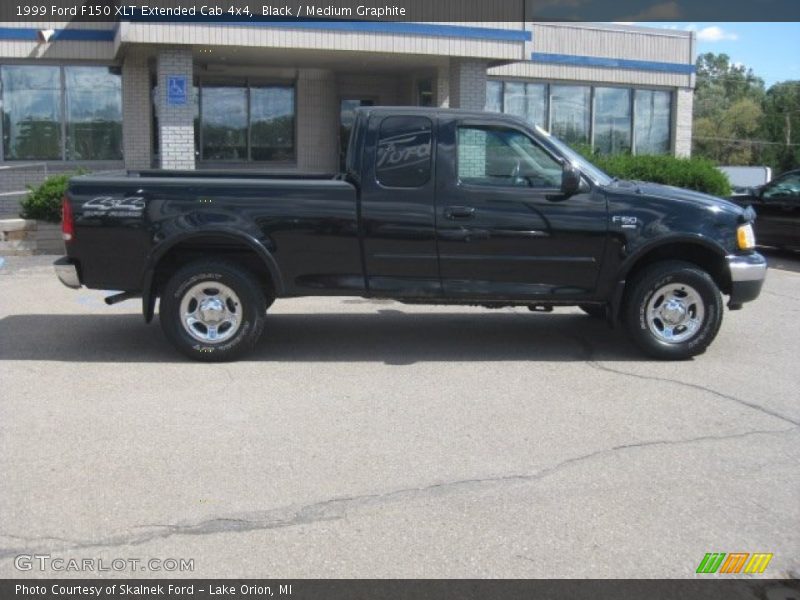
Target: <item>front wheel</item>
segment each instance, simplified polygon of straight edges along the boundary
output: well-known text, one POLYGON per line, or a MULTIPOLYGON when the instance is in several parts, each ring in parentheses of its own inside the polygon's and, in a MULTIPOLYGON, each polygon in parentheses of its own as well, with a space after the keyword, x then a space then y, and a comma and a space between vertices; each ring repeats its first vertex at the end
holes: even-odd
POLYGON ((625 303, 625 319, 628 330, 636 344, 649 355, 660 359, 677 360, 686 359, 703 353, 717 335, 721 324, 723 307, 720 292, 710 275, 695 265, 679 261, 667 261, 651 265, 635 278, 625 303))
POLYGON ((233 359, 252 349, 260 337, 265 322, 266 302, 262 289, 254 277, 246 270, 230 262, 205 260, 191 263, 178 270, 168 281, 161 296, 159 316, 162 327, 167 337, 176 348, 191 358, 203 361, 224 361, 233 359))

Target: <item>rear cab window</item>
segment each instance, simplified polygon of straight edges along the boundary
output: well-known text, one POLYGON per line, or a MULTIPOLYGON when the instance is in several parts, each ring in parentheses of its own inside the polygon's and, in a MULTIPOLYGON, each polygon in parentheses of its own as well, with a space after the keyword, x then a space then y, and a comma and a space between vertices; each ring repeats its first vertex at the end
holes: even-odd
POLYGON ((384 187, 414 188, 424 186, 431 179, 432 137, 432 122, 428 117, 412 116, 397 116, 384 118, 380 126, 376 154, 375 173, 377 182, 384 187))

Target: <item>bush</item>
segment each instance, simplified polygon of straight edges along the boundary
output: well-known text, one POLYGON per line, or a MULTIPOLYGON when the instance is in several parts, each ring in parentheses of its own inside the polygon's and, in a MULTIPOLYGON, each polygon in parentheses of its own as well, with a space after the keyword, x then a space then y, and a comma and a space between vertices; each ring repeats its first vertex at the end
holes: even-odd
POLYGON ((627 154, 609 155, 587 154, 585 147, 575 149, 588 157, 589 160, 610 175, 622 179, 646 181, 690 189, 718 196, 726 197, 731 194, 731 187, 727 176, 718 170, 712 161, 704 158, 678 158, 668 155, 633 155, 627 154))
POLYGON ((28 186, 28 194, 21 204, 20 217, 27 219, 33 219, 57 223, 61 221, 61 203, 71 177, 80 173, 64 173, 49 177, 38 186, 28 186))

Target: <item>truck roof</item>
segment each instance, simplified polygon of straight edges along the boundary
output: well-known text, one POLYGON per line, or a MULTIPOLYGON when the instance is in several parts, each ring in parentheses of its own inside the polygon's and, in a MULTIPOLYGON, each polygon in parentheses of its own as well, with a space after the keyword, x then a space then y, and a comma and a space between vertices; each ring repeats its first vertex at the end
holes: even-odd
POLYGON ((450 108, 409 106, 368 106, 355 108, 357 113, 399 113, 429 115, 452 115, 484 118, 491 117, 514 120, 521 120, 513 115, 503 113, 450 108))

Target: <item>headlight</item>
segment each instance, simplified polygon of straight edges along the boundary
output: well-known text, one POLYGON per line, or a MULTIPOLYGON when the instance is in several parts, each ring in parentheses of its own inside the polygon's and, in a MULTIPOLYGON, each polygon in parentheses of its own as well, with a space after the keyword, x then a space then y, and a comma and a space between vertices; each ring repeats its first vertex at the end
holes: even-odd
POLYGON ((739 227, 737 230, 737 241, 739 249, 744 250, 755 248, 755 237, 752 224, 748 223, 739 227))

